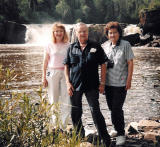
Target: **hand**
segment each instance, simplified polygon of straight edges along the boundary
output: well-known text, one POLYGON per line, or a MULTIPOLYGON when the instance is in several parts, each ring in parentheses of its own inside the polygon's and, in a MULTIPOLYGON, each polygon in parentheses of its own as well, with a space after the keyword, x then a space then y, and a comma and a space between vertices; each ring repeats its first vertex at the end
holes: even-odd
POLYGON ((99 87, 99 91, 102 95, 103 94, 105 89, 105 85, 104 84, 100 84, 99 87))
POLYGON ((131 80, 127 80, 126 85, 126 90, 129 90, 131 87, 131 80))
POLYGON ((45 89, 48 85, 48 81, 45 79, 43 79, 43 85, 45 89))
POLYGON ((73 85, 69 82, 67 82, 67 91, 70 97, 71 95, 72 97, 74 89, 73 85))

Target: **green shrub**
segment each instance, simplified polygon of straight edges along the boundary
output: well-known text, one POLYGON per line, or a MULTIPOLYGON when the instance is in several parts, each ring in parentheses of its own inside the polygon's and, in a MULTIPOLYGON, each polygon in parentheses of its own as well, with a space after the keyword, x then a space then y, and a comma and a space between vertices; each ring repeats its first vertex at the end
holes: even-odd
POLYGON ((60 131, 58 123, 55 127, 50 123, 51 113, 51 109, 52 105, 49 105, 45 97, 41 86, 37 92, 39 98, 38 103, 35 103, 31 100, 35 99, 33 97, 25 93, 13 93, 9 92, 9 86, 7 85, 15 76, 13 70, 7 69, 3 70, 2 66, 0 66, 0 146, 9 147, 52 147, 50 146, 59 147, 76 147, 80 146, 80 137, 76 135, 75 131, 73 131, 72 136, 68 135, 66 132, 60 131), (6 95, 8 97, 2 97, 2 95, 6 95), (56 129, 53 131, 53 127, 56 129))

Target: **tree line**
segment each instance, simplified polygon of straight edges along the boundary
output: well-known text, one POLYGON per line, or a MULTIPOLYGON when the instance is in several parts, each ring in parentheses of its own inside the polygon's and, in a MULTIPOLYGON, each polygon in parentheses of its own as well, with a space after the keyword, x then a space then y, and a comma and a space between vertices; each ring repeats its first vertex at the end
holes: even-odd
POLYGON ((0 0, 0 21, 6 20, 19 22, 20 23, 46 23, 56 21, 60 21, 64 23, 72 24, 77 22, 82 21, 86 23, 105 23, 109 21, 114 20, 125 23, 138 23, 139 21, 139 12, 143 9, 155 9, 160 8, 160 0, 0 0))

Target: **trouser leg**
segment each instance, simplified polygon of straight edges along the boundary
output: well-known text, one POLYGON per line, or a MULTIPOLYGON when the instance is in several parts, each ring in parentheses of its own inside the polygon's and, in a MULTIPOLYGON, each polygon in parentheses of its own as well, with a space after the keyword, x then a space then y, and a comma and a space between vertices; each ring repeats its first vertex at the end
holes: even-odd
POLYGON ((59 73, 55 70, 49 70, 46 72, 50 72, 49 73, 46 79, 47 79, 48 83, 48 94, 49 102, 50 104, 57 103, 59 101, 60 89, 60 77, 59 73))
POLYGON ((81 116, 82 118, 82 96, 83 92, 78 91, 74 91, 73 94, 73 96, 71 98, 71 106, 72 104, 71 112, 71 116, 73 125, 76 130, 77 135, 79 132, 82 137, 86 136, 85 135, 84 127, 83 126, 81 116))
POLYGON ((56 115, 58 115, 59 111, 58 105, 60 93, 60 75, 58 71, 56 70, 48 70, 47 73, 48 89, 48 99, 50 104, 53 105, 51 109, 52 113, 53 113, 52 116, 52 121, 53 125, 56 125, 56 115))
POLYGON ((61 82, 60 87, 61 87, 60 91, 61 95, 60 104, 61 104, 60 109, 61 113, 60 117, 61 117, 62 128, 63 128, 65 129, 67 125, 68 119, 69 121, 69 116, 71 112, 71 107, 70 98, 67 92, 67 88, 65 80, 64 71, 61 71, 61 82))
POLYGON ((100 110, 99 103, 98 98, 99 100, 99 91, 97 90, 93 90, 85 92, 86 97, 90 108, 93 119, 99 135, 101 139, 102 137, 103 141, 106 145, 110 144, 110 137, 107 131, 107 129, 106 125, 105 120, 100 110))
POLYGON ((113 125, 114 125, 115 129, 118 133, 118 135, 125 135, 125 129, 124 131, 125 125, 124 118, 123 105, 126 97, 127 91, 126 92, 125 87, 116 87, 106 86, 105 90, 107 102, 109 108, 111 112, 111 117, 113 125))

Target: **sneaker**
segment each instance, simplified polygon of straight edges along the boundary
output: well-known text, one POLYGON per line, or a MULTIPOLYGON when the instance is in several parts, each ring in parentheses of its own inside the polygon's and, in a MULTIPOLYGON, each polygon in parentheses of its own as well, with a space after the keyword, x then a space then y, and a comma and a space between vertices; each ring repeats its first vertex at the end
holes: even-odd
POLYGON ((113 130, 111 130, 111 132, 109 134, 112 138, 117 137, 117 131, 113 130))
POLYGON ((126 140, 126 137, 124 136, 118 136, 116 139, 116 145, 124 145, 126 140))

